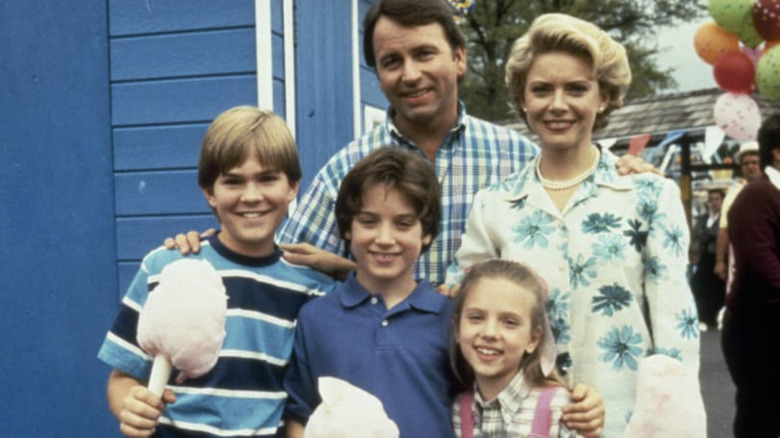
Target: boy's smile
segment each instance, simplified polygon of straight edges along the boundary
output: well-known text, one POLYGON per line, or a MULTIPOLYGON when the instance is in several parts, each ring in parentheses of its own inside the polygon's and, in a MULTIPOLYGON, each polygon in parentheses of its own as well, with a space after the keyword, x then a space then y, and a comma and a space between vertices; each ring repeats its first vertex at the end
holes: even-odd
POLYGON ((363 201, 361 210, 352 220, 350 232, 346 236, 351 242, 351 251, 357 263, 356 275, 358 280, 368 291, 382 296, 388 308, 401 300, 417 286, 413 276, 413 269, 424 245, 430 244, 431 236, 423 236, 422 226, 417 213, 401 193, 394 189, 388 189, 383 185, 375 185, 365 190, 362 197, 363 201))
POLYGON ((298 185, 290 185, 287 176, 281 171, 264 167, 259 159, 258 152, 250 146, 245 160, 239 165, 218 177, 210 193, 204 190, 208 203, 215 211, 221 223, 221 231, 218 236, 221 242, 230 249, 240 254, 253 257, 269 256, 274 250, 274 237, 276 230, 287 213, 288 204, 294 199, 297 193, 298 185))

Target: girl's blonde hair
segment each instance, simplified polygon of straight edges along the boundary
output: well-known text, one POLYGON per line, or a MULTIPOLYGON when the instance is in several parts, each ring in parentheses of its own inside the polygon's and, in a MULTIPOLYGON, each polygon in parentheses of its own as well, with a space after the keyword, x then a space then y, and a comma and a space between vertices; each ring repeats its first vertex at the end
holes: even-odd
POLYGON ((505 79, 509 94, 509 103, 523 120, 527 121, 525 113, 521 111, 528 74, 537 56, 542 54, 559 51, 582 58, 589 63, 597 80, 602 97, 610 100, 603 112, 597 114, 593 129, 599 129, 606 126, 609 113, 621 106, 631 80, 631 72, 625 48, 604 31, 593 24, 568 15, 557 13, 551 13, 539 16, 524 35, 514 42, 507 62, 505 79))
POLYGON ((547 346, 545 342, 555 342, 552 338, 544 335, 549 332, 549 323, 546 314, 546 305, 548 293, 547 283, 532 269, 526 265, 508 260, 493 259, 473 265, 465 276, 456 299, 453 317, 453 328, 450 345, 450 361, 455 375, 464 388, 469 389, 474 386, 475 376, 472 366, 467 362, 461 350, 457 337, 465 302, 474 287, 483 279, 505 279, 534 295, 536 304, 531 311, 531 331, 537 331, 541 334, 539 343, 532 353, 524 355, 517 369, 523 369, 525 381, 532 387, 543 386, 549 383, 565 385, 554 368, 547 377, 542 370, 542 353, 547 346))

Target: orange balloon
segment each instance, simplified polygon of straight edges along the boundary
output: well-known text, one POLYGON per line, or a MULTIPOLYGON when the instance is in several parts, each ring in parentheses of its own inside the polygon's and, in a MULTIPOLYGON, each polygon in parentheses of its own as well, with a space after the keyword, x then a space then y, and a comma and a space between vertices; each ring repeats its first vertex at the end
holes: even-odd
POLYGON ((702 24, 697 30, 694 37, 694 44, 697 54, 706 62, 712 65, 724 54, 734 52, 739 52, 739 37, 736 35, 725 30, 719 26, 713 21, 702 24))

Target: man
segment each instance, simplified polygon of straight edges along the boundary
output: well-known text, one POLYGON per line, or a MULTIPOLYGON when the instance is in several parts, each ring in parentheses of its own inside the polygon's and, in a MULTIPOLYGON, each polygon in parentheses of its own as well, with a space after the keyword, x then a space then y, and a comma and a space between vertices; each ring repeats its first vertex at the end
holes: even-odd
POLYGON ((727 231, 729 210, 740 191, 746 183, 750 182, 762 176, 762 172, 759 162, 758 143, 754 141, 742 143, 735 157, 740 167, 740 172, 744 180, 737 180, 735 184, 730 188, 722 204, 721 214, 716 249, 715 272, 720 278, 726 281, 726 290, 730 290, 731 278, 732 277, 727 260, 729 252, 729 237, 727 231))
POLYGON ((725 283, 715 272, 716 247, 722 203, 725 195, 723 189, 710 189, 708 193, 708 202, 709 212, 698 219, 693 230, 693 240, 698 250, 697 253, 698 259, 695 272, 692 279, 691 284, 698 309, 700 323, 699 327, 702 332, 710 328, 717 328, 717 315, 723 304, 725 296, 725 283))
POLYGON ((731 376, 736 388, 736 417, 733 425, 735 437, 767 438, 780 436, 780 421, 776 418, 780 408, 780 374, 776 371, 780 360, 780 262, 780 113, 765 120, 759 131, 758 137, 760 161, 767 176, 755 180, 742 190, 729 213, 728 231, 734 255, 735 273, 732 289, 727 296, 722 338, 722 347, 731 376))

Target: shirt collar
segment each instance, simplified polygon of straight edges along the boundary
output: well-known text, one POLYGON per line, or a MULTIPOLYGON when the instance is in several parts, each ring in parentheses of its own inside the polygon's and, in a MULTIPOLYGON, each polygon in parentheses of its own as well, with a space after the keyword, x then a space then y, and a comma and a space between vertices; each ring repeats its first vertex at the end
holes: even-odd
POLYGON ((765 174, 769 180, 776 188, 780 189, 780 171, 771 166, 767 166, 764 170, 765 174))
MULTIPOLYGON (((436 292, 431 284, 426 280, 421 280, 409 296, 401 303, 397 306, 407 306, 424 312, 437 313, 441 312, 448 303, 450 299, 436 292)), ((348 277, 339 296, 340 301, 343 306, 349 308, 353 308, 365 303, 372 296, 357 280, 353 271, 348 277)))
MULTIPOLYGON (((395 113, 393 108, 389 107, 386 113, 385 128, 393 137, 399 140, 404 144, 409 145, 413 145, 413 142, 400 132, 395 126, 393 122, 393 117, 395 113)), ((465 105, 462 101, 458 100, 458 119, 456 125, 448 132, 448 139, 465 129, 466 125, 465 121, 467 116, 465 105)))
POLYGON ((525 380, 522 371, 518 371, 509 383, 498 395, 495 399, 485 403, 475 386, 475 403, 484 408, 493 408, 497 402, 500 409, 502 417, 505 423, 511 423, 513 417, 520 409, 524 401, 530 394, 531 389, 525 380))

